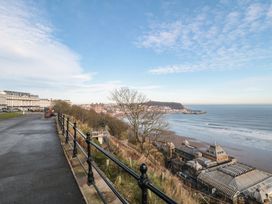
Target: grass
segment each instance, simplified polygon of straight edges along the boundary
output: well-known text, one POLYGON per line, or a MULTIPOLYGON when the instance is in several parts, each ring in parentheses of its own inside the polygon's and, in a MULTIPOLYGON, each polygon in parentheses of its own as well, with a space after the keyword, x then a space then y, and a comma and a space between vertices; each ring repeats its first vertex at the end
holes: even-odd
MULTIPOLYGON (((148 176, 151 182, 162 191, 167 195, 177 201, 177 203, 196 204, 201 202, 198 201, 198 197, 194 196, 192 191, 185 189, 179 178, 166 171, 163 166, 161 168, 156 162, 155 164, 150 161, 139 153, 137 154, 138 150, 134 149, 132 150, 121 143, 117 140, 112 139, 108 143, 106 149, 112 153, 117 158, 129 167, 135 171, 139 173, 139 167, 142 162, 148 162, 147 164, 149 167, 148 176)), ((127 199, 129 203, 141 203, 141 191, 136 180, 118 167, 115 163, 111 161, 103 154, 94 148, 92 148, 92 156, 94 160, 98 166, 104 173, 107 177, 114 185, 117 190, 127 199)), ((148 191, 148 199, 150 204, 161 204, 165 203, 158 197, 150 191, 148 191)), ((83 125, 81 121, 77 121, 78 127, 84 129, 83 133, 84 132, 92 128, 83 125)), ((78 138, 80 144, 83 146, 85 145, 85 140, 78 138)))
POLYGON ((8 119, 18 117, 22 115, 22 113, 20 112, 11 112, 7 113, 0 113, 0 120, 8 119))
MULTIPOLYGON (((141 193, 136 180, 130 176, 125 172, 118 167, 111 161, 107 161, 108 159, 101 153, 96 150, 93 150, 92 155, 94 160, 100 168, 112 182, 119 192, 131 203, 140 203, 141 193)), ((155 169, 149 168, 148 176, 151 182, 168 196, 177 201, 177 203, 195 204, 199 203, 197 197, 193 198, 192 192, 186 190, 180 180, 169 172, 164 172, 158 168, 159 169, 155 169)), ((113 154, 120 160, 135 171, 139 173, 139 163, 135 160, 130 161, 123 157, 124 156, 115 152, 113 154)), ((161 204, 166 203, 163 201, 153 193, 150 191, 148 191, 148 199, 150 204, 161 204)), ((110 143, 111 147, 115 144, 110 143)))

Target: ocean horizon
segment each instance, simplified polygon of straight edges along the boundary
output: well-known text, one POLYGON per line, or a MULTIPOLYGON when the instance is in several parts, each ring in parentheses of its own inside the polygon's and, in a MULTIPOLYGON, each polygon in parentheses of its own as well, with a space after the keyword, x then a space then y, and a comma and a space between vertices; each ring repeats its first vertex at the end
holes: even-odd
POLYGON ((193 138, 208 143, 216 143, 231 147, 241 147, 255 148, 270 151, 272 151, 272 105, 248 105, 250 104, 244 105, 240 104, 238 105, 232 104, 224 105, 218 104, 214 105, 208 104, 202 105, 186 105, 186 107, 195 110, 207 111, 207 114, 195 115, 178 113, 168 114, 165 117, 169 125, 169 130, 173 131, 178 135, 193 138))

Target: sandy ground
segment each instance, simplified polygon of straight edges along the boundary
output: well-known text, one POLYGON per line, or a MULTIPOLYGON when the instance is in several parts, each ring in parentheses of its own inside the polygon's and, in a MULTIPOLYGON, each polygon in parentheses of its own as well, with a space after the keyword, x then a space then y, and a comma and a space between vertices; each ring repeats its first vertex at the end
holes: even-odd
MULTIPOLYGON (((266 171, 270 173, 272 173, 272 151, 268 151, 254 148, 250 148, 242 146, 238 144, 234 146, 226 143, 227 144, 220 144, 230 156, 232 156, 239 160, 238 161, 257 168, 266 171)), ((172 131, 166 131, 163 135, 163 136, 166 141, 170 141, 174 143, 176 147, 179 147, 185 139, 188 140, 191 145, 197 147, 201 150, 204 151, 208 148, 209 144, 205 142, 197 140, 193 138, 188 137, 179 135, 172 131)))

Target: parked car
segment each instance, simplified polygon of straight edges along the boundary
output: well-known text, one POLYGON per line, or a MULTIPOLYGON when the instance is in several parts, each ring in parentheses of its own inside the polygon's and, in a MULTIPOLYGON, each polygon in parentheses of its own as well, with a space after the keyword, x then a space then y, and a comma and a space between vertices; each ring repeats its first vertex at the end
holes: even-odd
POLYGON ((10 109, 6 108, 2 108, 2 112, 10 112, 10 109))
POLYGON ((13 112, 19 112, 22 111, 18 108, 11 108, 10 111, 13 112))

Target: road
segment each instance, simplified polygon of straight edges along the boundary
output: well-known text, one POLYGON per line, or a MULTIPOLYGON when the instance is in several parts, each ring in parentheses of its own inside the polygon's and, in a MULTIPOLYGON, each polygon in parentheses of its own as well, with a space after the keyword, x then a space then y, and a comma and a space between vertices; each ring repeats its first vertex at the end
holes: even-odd
POLYGON ((25 203, 29 204, 34 203, 45 203, 56 204, 63 203, 67 204, 74 203, 85 203, 75 180, 62 150, 58 136, 56 134, 56 127, 53 118, 45 120, 41 114, 31 114, 20 117, 6 120, 0 120, 0 204, 21 203, 25 203))

